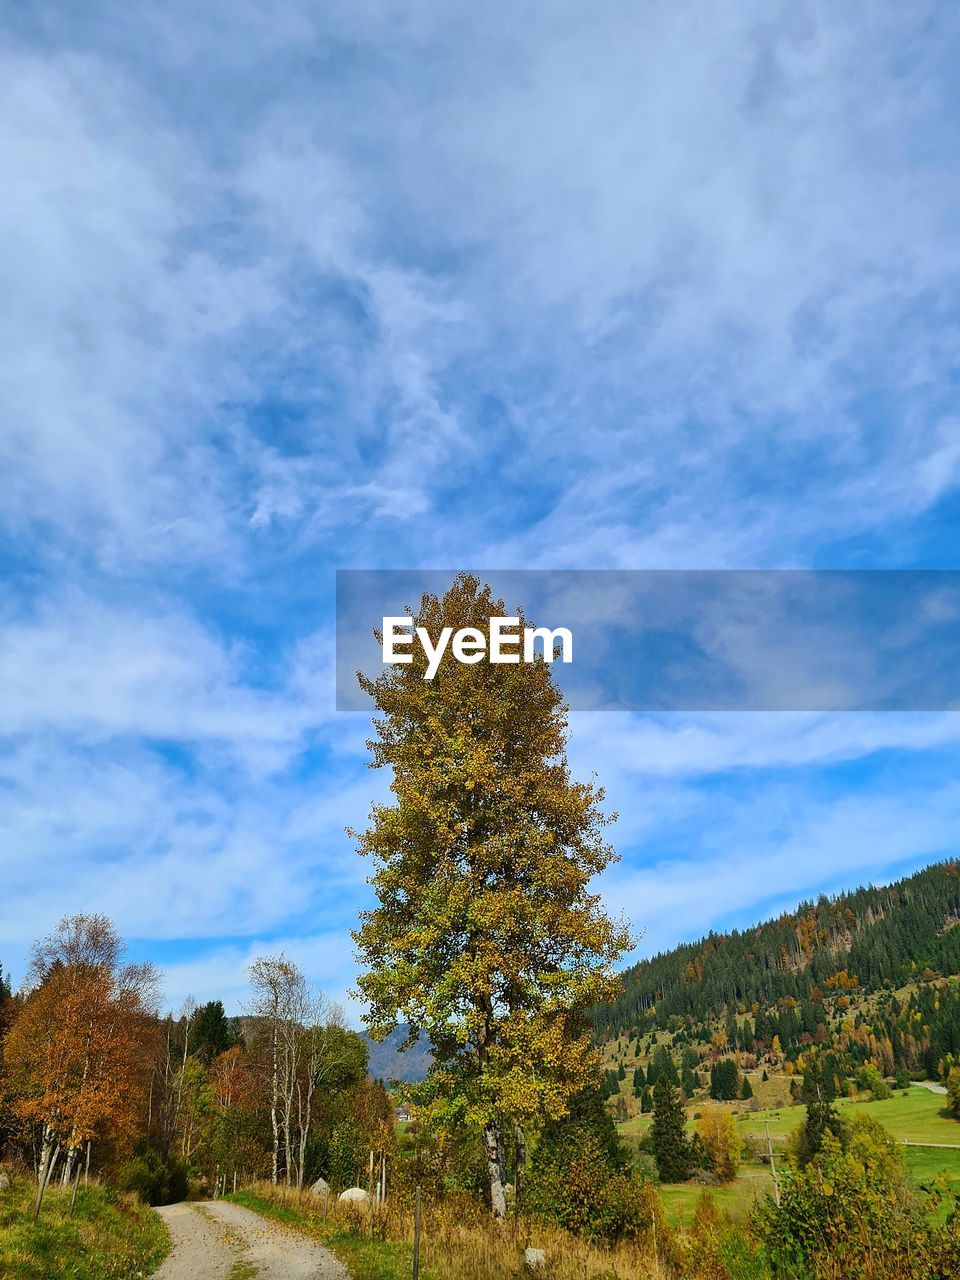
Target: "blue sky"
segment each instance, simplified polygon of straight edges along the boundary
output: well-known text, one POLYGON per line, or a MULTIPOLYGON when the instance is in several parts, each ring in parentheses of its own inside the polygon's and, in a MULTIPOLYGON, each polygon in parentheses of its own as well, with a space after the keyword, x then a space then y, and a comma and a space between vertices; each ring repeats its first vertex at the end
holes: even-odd
MULTIPOLYGON (((562 568, 955 567, 960 507, 960 421, 956 412, 960 195, 957 9, 953 5, 709 4, 417 2, 35 3, 3 8, 0 53, 0 337, 0 841, 0 960, 19 977, 28 944, 67 910, 106 910, 141 954, 164 964, 168 1003, 219 996, 238 1009, 251 956, 283 945, 330 994, 343 996, 353 981, 349 927, 368 890, 343 826, 361 822, 382 781, 365 769, 365 722, 333 711, 333 570, 474 566, 562 568)), ((573 717, 572 760, 608 784, 623 859, 603 887, 652 948, 870 878, 887 878, 958 847, 960 718, 949 715, 648 717, 591 713, 573 717)))

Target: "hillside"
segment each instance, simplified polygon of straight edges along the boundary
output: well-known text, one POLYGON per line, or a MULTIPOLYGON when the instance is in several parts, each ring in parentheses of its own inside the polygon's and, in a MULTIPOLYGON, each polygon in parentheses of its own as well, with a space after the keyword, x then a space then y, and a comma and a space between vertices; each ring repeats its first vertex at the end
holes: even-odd
POLYGON ((596 1010, 595 1021, 599 1035, 617 1036, 646 1027, 666 1027, 675 1019, 707 1020, 756 1006, 765 1010, 784 1000, 800 1003, 851 990, 866 992, 900 987, 927 974, 960 974, 960 932, 952 928, 960 919, 960 865, 953 861, 933 865, 890 886, 861 888, 838 896, 800 904, 796 911, 745 930, 710 934, 696 942, 679 945, 625 971, 623 993, 617 1001, 596 1010))
POLYGON ((407 1026, 400 1026, 379 1043, 364 1035, 368 1053, 368 1070, 371 1077, 389 1083, 393 1081, 416 1083, 424 1079, 430 1067, 431 1057, 426 1042, 423 1038, 404 1052, 399 1051, 408 1033, 407 1026))

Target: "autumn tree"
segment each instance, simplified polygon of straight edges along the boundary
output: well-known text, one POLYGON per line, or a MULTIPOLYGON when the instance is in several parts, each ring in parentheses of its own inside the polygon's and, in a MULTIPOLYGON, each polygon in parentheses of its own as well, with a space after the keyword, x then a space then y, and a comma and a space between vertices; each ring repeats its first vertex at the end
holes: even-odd
MULTIPOLYGON (((606 839, 601 788, 572 780, 566 759, 567 709, 542 656, 532 663, 458 662, 448 648, 431 680, 422 648, 414 645, 411 663, 391 666, 378 679, 359 678, 377 708, 372 766, 391 770, 394 802, 374 805, 368 829, 357 836, 359 853, 372 858, 378 906, 362 914, 356 940, 365 968, 358 985, 370 1008, 366 1021, 377 1039, 404 1023, 410 1027, 409 1045, 423 1032, 431 1047, 434 1065, 418 1097, 425 1117, 444 1124, 468 1123, 482 1133, 493 1213, 504 1216, 504 1128, 523 1150, 527 1129, 563 1116, 573 1095, 596 1081, 599 1067, 584 1016, 588 1008, 619 990, 612 966, 628 944, 627 929, 607 918, 589 882, 616 858, 606 839)), ((469 628, 486 637, 492 617, 505 617, 506 610, 477 579, 461 574, 443 598, 425 594, 413 621, 436 642, 443 627, 469 628)))
POLYGON ((733 1114, 723 1107, 707 1105, 703 1108, 696 1123, 696 1132, 700 1137, 708 1154, 715 1173, 722 1182, 731 1181, 735 1178, 742 1149, 742 1142, 735 1125, 733 1114))
POLYGON ((340 1010, 311 989, 304 974, 295 963, 283 955, 258 958, 249 969, 253 995, 250 1011, 260 1024, 261 1051, 269 1083, 269 1102, 272 1138, 271 1180, 276 1184, 282 1175, 287 1185, 304 1186, 307 1143, 314 1115, 316 1092, 323 1085, 342 1084, 345 1075, 356 1069, 357 1038, 344 1030, 340 1010))
POLYGON ((150 966, 123 964, 124 945, 110 922, 100 915, 65 916, 54 933, 35 946, 28 978, 29 992, 5 1042, 6 1071, 14 1096, 14 1109, 21 1119, 41 1125, 41 1152, 35 1214, 39 1214, 44 1191, 60 1155, 64 1156, 63 1182, 68 1182, 83 1147, 102 1134, 107 1126, 119 1126, 130 1119, 130 1110, 147 1067, 144 1051, 144 1029, 156 1001, 156 975, 150 966))

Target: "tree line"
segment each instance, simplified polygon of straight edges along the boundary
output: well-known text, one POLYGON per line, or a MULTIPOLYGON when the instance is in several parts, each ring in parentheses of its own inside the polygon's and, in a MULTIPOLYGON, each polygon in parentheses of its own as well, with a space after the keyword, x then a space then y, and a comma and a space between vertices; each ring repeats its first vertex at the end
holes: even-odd
POLYGON ((16 995, 0 983, 0 1138, 5 1153, 32 1163, 37 1177, 36 1215, 52 1179, 73 1188, 92 1167, 155 1203, 184 1196, 190 1179, 208 1188, 230 1172, 302 1188, 307 1177, 326 1173, 341 1185, 358 1180, 368 1151, 393 1130, 393 1108, 383 1086, 367 1078, 367 1047, 362 1036, 346 1028, 339 1010, 311 989, 302 971, 284 955, 259 957, 250 968, 250 1000, 245 1015, 228 1019, 221 1001, 187 1002, 177 1015, 160 1016, 158 975, 152 966, 125 962, 123 942, 111 922, 99 915, 66 916, 51 935, 35 944, 23 990, 16 995))
POLYGON ((960 973, 960 930, 953 927, 960 921, 960 865, 952 860, 935 864, 888 887, 868 887, 802 904, 794 911, 748 929, 709 934, 698 941, 675 947, 624 971, 621 995, 594 1010, 594 1024, 601 1035, 618 1036, 669 1025, 672 1018, 702 1023, 750 1008, 768 1010, 787 1000, 794 1007, 849 990, 875 991, 887 984, 896 988, 928 975, 960 973))

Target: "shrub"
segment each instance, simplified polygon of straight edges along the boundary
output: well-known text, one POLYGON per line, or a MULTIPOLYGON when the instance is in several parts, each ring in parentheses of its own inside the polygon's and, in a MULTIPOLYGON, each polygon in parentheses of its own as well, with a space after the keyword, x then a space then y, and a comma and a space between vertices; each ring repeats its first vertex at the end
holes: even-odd
POLYGON ((662 1239, 665 1234, 661 1203, 653 1185, 625 1174, 619 1174, 607 1180, 596 1203, 596 1216, 583 1234, 596 1241, 613 1242, 646 1238, 656 1222, 662 1239))
POLYGON ((628 1234, 639 1210, 630 1188, 647 1185, 629 1177, 630 1158, 597 1091, 590 1091, 577 1096, 566 1119, 546 1125, 531 1161, 530 1173, 522 1199, 524 1207, 534 1215, 550 1219, 572 1232, 594 1239, 619 1237, 628 1234))
POLYGON ((907 1179, 901 1150, 889 1134, 874 1119, 862 1115, 843 1125, 839 1135, 826 1129, 821 1144, 805 1166, 793 1165, 781 1180, 781 1204, 777 1208, 770 1199, 757 1211, 757 1223, 778 1275, 837 1276, 837 1261, 843 1258, 844 1274, 862 1280, 906 1280, 914 1275, 935 1273, 913 1269, 929 1239, 920 1204, 907 1179))
POLYGON ((165 1163, 157 1152, 151 1149, 142 1149, 120 1168, 117 1178, 117 1190, 135 1192, 142 1203, 155 1206, 178 1202, 186 1197, 189 1189, 188 1169, 183 1162, 175 1159, 165 1163))

